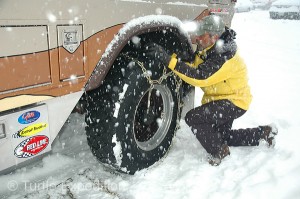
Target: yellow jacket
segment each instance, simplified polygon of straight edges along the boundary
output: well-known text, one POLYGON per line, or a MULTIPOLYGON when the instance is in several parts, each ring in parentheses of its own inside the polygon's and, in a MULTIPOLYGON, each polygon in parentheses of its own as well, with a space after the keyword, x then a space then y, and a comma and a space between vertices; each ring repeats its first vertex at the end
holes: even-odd
POLYGON ((222 42, 222 45, 216 44, 201 51, 196 52, 195 58, 192 63, 180 62, 173 54, 168 67, 172 70, 183 80, 189 84, 197 87, 201 87, 204 92, 202 103, 203 104, 213 101, 225 99, 229 100, 241 109, 248 110, 252 97, 248 83, 247 72, 246 66, 243 60, 238 53, 237 48, 232 36, 233 30, 227 29, 218 40, 222 42))

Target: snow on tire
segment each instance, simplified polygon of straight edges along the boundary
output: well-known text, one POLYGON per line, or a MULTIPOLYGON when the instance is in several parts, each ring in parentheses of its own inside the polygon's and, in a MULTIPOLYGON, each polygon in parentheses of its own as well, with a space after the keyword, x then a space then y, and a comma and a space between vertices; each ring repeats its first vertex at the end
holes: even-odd
MULTIPOLYGON (((109 72, 100 88, 90 92, 87 95, 87 108, 86 121, 87 125, 86 130, 88 143, 93 153, 101 162, 112 166, 118 170, 131 174, 133 174, 137 171, 151 166, 165 155, 169 148, 176 129, 177 121, 179 115, 178 98, 179 93, 176 93, 176 81, 173 75, 169 76, 160 83, 154 83, 152 87, 150 85, 142 70, 138 65, 123 58, 119 57, 109 72)), ((157 79, 163 74, 164 67, 154 64, 151 68, 152 78, 157 79)))

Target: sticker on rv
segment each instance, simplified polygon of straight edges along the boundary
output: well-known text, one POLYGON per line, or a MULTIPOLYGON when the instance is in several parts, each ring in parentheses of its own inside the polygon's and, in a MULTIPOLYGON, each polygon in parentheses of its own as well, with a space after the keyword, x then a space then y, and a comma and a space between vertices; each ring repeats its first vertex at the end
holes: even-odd
POLYGON ((18 118, 18 122, 21 124, 28 124, 34 122, 39 119, 40 115, 40 112, 36 111, 29 111, 24 113, 18 118))
POLYGON ((34 124, 26 127, 22 129, 16 133, 15 132, 12 136, 13 138, 28 137, 36 134, 46 129, 47 125, 46 123, 36 123, 38 124, 34 124))
POLYGON ((31 137, 23 141, 16 147, 14 151, 14 155, 19 158, 26 158, 31 157, 36 155, 42 151, 48 146, 49 142, 49 138, 46 136, 42 135, 38 135, 38 136, 31 137))

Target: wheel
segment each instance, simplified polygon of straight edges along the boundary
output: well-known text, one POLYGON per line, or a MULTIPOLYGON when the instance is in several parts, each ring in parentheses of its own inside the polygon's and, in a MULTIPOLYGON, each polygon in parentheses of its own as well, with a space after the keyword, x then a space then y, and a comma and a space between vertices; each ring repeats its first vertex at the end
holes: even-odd
MULTIPOLYGON (((151 166, 166 154, 171 144, 180 114, 178 102, 180 101, 180 93, 176 79, 173 75, 167 77, 161 82, 156 82, 151 85, 148 80, 141 67, 127 58, 120 56, 115 62, 112 68, 109 72, 100 88, 87 93, 86 130, 88 143, 93 153, 101 162, 111 166, 120 171, 133 174, 137 171, 151 166)), ((152 65, 148 63, 144 66, 147 71, 151 71, 151 79, 156 80, 160 79, 165 68, 153 62, 152 65)))

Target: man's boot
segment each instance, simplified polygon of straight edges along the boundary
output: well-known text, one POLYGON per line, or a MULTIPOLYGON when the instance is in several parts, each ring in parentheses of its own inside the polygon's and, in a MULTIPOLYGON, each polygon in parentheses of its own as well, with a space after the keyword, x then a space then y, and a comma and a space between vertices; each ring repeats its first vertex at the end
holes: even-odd
POLYGON ((265 140, 268 143, 269 147, 274 147, 276 142, 275 141, 275 137, 278 133, 278 130, 276 126, 274 125, 267 125, 265 126, 260 126, 261 130, 262 130, 262 134, 261 138, 265 140))
POLYGON ((220 165, 220 164, 222 160, 223 159, 227 156, 230 155, 230 151, 228 146, 227 144, 223 144, 221 147, 220 151, 216 154, 214 155, 210 154, 208 157, 208 161, 212 166, 216 166, 220 165))

